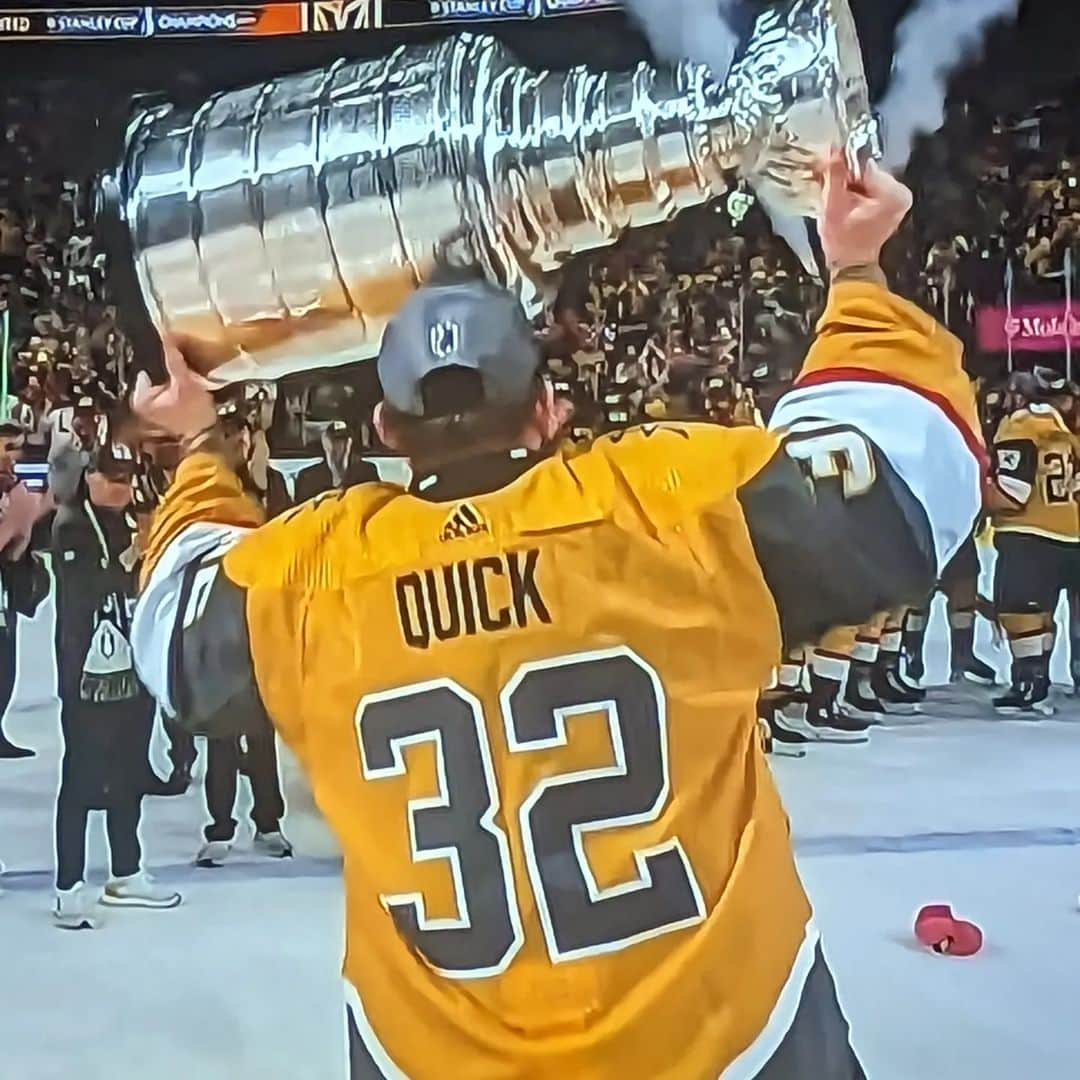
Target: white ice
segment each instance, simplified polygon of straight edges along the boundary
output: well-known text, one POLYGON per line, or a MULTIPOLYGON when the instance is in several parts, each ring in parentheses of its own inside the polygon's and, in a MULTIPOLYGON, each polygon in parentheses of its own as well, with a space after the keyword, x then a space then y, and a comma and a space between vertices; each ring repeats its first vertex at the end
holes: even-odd
MULTIPOLYGON (((800 862, 869 1080, 1075 1080, 1080 1052, 1076 1017, 1080 979, 1080 706, 1065 700, 1055 720, 1033 723, 992 719, 985 694, 947 689, 934 692, 923 715, 876 732, 867 747, 818 747, 804 760, 776 760, 775 767, 790 810, 800 862), (931 902, 947 902, 985 928, 987 947, 972 960, 939 957, 917 947, 910 932, 915 911, 931 902)), ((8 867, 0 907, 0 1078, 18 1080, 344 1080, 343 1009, 339 977, 342 907, 333 845, 312 812, 293 769, 286 769, 287 831, 299 850, 292 862, 262 861, 241 848, 234 863, 216 872, 191 867, 205 815, 200 788, 181 798, 147 800, 142 836, 150 868, 184 892, 184 905, 168 912, 118 910, 97 932, 67 933, 52 926, 52 828, 59 745, 49 646, 51 612, 44 610, 22 636, 22 667, 10 734, 40 751, 33 762, 0 762, 0 856, 8 867)), ((945 673, 943 618, 937 610, 931 634, 931 677, 945 673)), ((104 864, 103 828, 96 821, 90 853, 99 870, 104 864)))

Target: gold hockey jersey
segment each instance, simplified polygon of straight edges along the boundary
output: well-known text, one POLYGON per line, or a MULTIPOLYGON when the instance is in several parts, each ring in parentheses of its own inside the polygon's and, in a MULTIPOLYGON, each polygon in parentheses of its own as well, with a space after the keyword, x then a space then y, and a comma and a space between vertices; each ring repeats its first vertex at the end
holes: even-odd
POLYGON ((1049 404, 1033 404, 1008 416, 1002 421, 994 441, 995 486, 1006 496, 1005 507, 994 512, 994 526, 998 532, 1026 533, 1071 543, 1080 542, 1080 509, 1075 490, 1077 467, 1076 439, 1058 412, 1049 404))
POLYGON ((792 854, 788 823, 756 737, 756 697, 783 648, 901 602, 917 602, 971 528, 980 501, 977 427, 956 341, 925 315, 876 285, 837 285, 802 385, 777 409, 775 431, 666 423, 599 440, 586 452, 485 456, 416 480, 410 492, 377 483, 323 497, 266 525, 221 460, 201 454, 184 462, 155 522, 133 637, 141 674, 169 712, 195 731, 224 734, 264 713, 297 754, 344 853, 347 918, 345 971, 360 1075, 423 1078, 700 1078, 804 1075, 826 1080, 830 1039, 846 1038, 792 854))

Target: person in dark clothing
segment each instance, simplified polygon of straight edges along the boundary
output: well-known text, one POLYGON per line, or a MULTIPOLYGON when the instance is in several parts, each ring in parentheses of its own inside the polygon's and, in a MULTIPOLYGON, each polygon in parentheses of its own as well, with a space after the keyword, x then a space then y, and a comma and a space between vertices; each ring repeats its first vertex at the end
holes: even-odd
POLYGON ((322 441, 324 461, 300 473, 296 481, 294 502, 298 506, 327 491, 342 490, 367 482, 379 480, 376 468, 354 452, 354 440, 348 425, 342 421, 333 421, 323 434, 322 441))
POLYGON ((180 895, 153 882, 141 869, 141 850, 138 833, 142 801, 150 776, 148 752, 154 712, 154 702, 136 678, 129 642, 130 609, 136 596, 133 569, 138 558, 133 520, 128 517, 134 461, 121 457, 119 448, 107 445, 98 451, 80 482, 79 496, 58 509, 53 526, 53 554, 57 585, 56 648, 64 750, 56 813, 57 894, 55 916, 59 926, 75 929, 95 927, 98 901, 114 906, 173 907, 180 903, 180 895), (102 895, 84 883, 87 814, 94 809, 105 810, 112 874, 102 895))
POLYGON ((0 546, 5 555, 0 560, 0 759, 17 759, 33 757, 33 750, 15 745, 3 732, 3 721, 14 694, 17 664, 18 623, 20 617, 32 617, 49 591, 48 572, 31 550, 22 526, 16 526, 16 519, 24 516, 29 527, 45 508, 39 495, 29 492, 19 483, 15 468, 22 455, 25 433, 20 425, 10 422, 0 423, 0 546))
MULTIPOLYGON (((292 857, 293 849, 281 830, 280 822, 285 810, 280 785, 275 736, 268 724, 263 730, 249 732, 242 738, 208 738, 206 746, 207 762, 205 795, 211 822, 204 830, 204 843, 195 857, 196 866, 210 868, 222 865, 231 850, 237 827, 233 814, 240 774, 246 774, 251 786, 253 801, 251 816, 255 828, 254 845, 256 852, 276 858, 292 857)), ((230 460, 250 493, 255 494, 248 468, 252 445, 251 429, 235 405, 218 409, 219 421, 230 460)), ((189 776, 195 754, 193 742, 185 775, 189 776)), ((184 750, 184 744, 179 739, 174 742, 178 754, 184 750)), ((342 458, 333 455, 332 461, 348 461, 348 453, 342 458)))
POLYGON ((242 738, 207 738, 206 805, 212 820, 204 831, 205 843, 196 857, 196 865, 206 868, 221 866, 233 847, 237 823, 232 816, 237 792, 239 774, 246 773, 251 785, 253 800, 251 816, 255 828, 254 849, 261 854, 277 858, 290 858, 294 850, 281 831, 280 822, 285 810, 280 786, 275 734, 268 726, 264 732, 250 733, 242 738))

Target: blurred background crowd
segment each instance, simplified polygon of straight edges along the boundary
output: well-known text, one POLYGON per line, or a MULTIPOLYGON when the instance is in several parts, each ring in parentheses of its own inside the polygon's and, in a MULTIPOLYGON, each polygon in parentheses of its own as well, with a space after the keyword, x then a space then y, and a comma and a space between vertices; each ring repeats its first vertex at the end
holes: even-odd
MULTIPOLYGON (((582 442, 601 432, 650 419, 695 417, 726 425, 761 424, 798 371, 826 297, 823 281, 807 272, 773 231, 754 194, 734 178, 730 193, 666 226, 636 233, 617 248, 574 267, 538 332, 555 388, 576 403, 572 438, 582 442)), ((1065 302, 1076 293, 1080 229, 1080 139, 1075 119, 1050 103, 1019 117, 975 117, 964 105, 951 108, 944 130, 921 144, 908 177, 916 190, 916 212, 887 256, 894 284, 942 320, 966 342, 968 371, 989 391, 1032 358, 981 343, 975 327, 980 309, 1065 302)), ((27 459, 43 461, 73 440, 86 448, 120 416, 129 373, 143 365, 136 346, 119 325, 106 252, 94 229, 93 178, 57 171, 71 118, 46 86, 4 97, 4 140, 0 148, 0 310, 6 312, 7 415, 25 428, 27 459)), ((370 367, 232 391, 222 409, 250 448, 252 486, 279 511, 294 498, 297 470, 325 458, 325 433, 396 478, 370 422, 380 391, 370 367)), ((1064 370, 1072 362, 1063 349, 1037 358, 1064 370)))

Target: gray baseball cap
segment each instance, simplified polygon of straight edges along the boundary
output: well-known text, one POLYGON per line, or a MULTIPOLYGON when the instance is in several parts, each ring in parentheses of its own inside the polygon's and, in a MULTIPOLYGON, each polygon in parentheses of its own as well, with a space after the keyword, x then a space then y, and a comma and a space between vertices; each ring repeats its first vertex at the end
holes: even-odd
POLYGON ((399 412, 418 417, 442 415, 429 401, 425 406, 422 381, 436 370, 456 367, 474 370, 480 375, 486 405, 511 405, 526 401, 532 392, 540 363, 540 351, 532 329, 517 299, 507 291, 480 279, 448 284, 428 284, 413 293, 387 326, 376 365, 386 402, 399 412))

